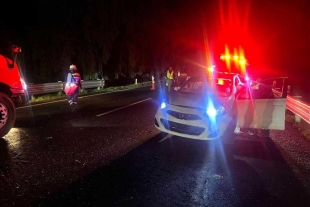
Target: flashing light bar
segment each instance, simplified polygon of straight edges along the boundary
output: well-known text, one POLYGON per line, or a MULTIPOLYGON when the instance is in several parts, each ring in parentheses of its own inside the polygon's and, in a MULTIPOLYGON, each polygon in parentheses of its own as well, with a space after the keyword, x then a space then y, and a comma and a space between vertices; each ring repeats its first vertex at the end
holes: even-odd
POLYGON ((242 65, 246 65, 247 63, 247 61, 244 56, 240 56, 236 55, 233 56, 229 55, 221 55, 220 58, 222 60, 228 61, 229 60, 237 61, 238 63, 242 65))
POLYGON ((213 72, 215 67, 214 64, 213 66, 208 68, 208 71, 213 72))

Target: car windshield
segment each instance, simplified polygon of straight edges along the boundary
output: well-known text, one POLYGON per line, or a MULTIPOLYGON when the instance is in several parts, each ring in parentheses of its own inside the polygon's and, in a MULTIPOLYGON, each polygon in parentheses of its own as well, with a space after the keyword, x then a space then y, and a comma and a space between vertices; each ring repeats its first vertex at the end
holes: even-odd
POLYGON ((192 77, 186 81, 180 88, 178 91, 178 92, 185 93, 195 93, 199 94, 204 92, 204 86, 206 85, 203 79, 204 78, 198 77, 192 77))
POLYGON ((220 78, 210 79, 209 80, 209 84, 211 83, 213 86, 214 90, 211 90, 212 86, 208 87, 208 84, 206 80, 205 80, 201 77, 192 77, 183 84, 178 91, 178 92, 183 93, 190 93, 201 94, 205 92, 213 93, 214 94, 221 97, 226 97, 230 95, 232 91, 232 83, 231 79, 220 78))

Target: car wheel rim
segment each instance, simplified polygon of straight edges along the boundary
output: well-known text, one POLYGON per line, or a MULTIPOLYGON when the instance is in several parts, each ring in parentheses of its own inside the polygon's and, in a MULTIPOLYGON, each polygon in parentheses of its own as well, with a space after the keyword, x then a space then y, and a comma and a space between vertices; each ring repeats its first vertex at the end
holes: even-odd
POLYGON ((8 111, 5 105, 0 103, 0 128, 1 128, 6 124, 8 117, 8 111))

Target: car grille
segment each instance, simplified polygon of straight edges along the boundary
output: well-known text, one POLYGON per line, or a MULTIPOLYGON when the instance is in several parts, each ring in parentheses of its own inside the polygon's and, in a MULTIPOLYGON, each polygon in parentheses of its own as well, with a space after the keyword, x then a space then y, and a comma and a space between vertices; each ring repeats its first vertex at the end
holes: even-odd
POLYGON ((179 119, 184 120, 201 120, 201 119, 198 115, 192 114, 187 114, 174 111, 170 110, 167 110, 167 113, 172 116, 179 119))
POLYGON ((205 131, 205 128, 201 127, 192 126, 178 123, 166 120, 166 119, 161 118, 160 120, 162 124, 163 124, 166 129, 176 132, 191 135, 197 135, 197 136, 201 134, 205 131))

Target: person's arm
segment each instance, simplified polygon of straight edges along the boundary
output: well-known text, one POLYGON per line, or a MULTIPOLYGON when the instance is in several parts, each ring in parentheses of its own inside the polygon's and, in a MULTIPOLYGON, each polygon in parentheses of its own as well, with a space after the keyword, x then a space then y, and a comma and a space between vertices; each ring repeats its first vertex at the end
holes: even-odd
POLYGON ((67 78, 67 83, 71 83, 72 79, 72 74, 70 73, 68 73, 67 78))

